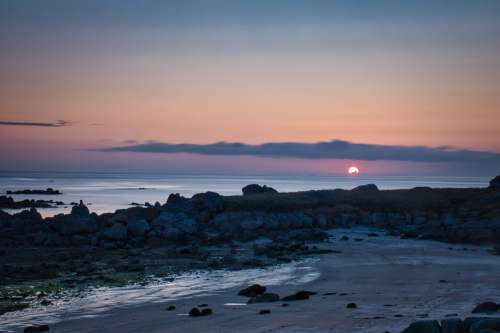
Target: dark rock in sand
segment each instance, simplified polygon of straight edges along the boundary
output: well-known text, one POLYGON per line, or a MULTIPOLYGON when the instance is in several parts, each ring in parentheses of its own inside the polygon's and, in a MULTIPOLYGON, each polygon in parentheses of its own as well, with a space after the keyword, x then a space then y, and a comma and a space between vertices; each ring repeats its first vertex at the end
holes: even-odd
POLYGON ((31 325, 33 326, 29 326, 24 329, 24 332, 45 332, 50 330, 49 326, 47 325, 31 325))
POLYGON ((361 185, 356 187, 351 190, 355 191, 378 191, 378 187, 374 184, 368 184, 364 185, 361 185))
POLYGON ((241 296, 254 297, 260 294, 262 294, 266 291, 266 287, 256 284, 253 285, 240 291, 239 291, 238 295, 241 296))
POLYGON ((493 302, 483 302, 475 307, 472 312, 473 313, 488 313, 497 312, 499 309, 499 305, 493 302))
POLYGON ((272 313, 271 312, 271 311, 267 309, 263 309, 259 311, 259 315, 268 314, 272 313))
POLYGON ((196 316, 201 316, 201 312, 198 308, 194 307, 196 308, 192 308, 189 312, 189 316, 198 317, 196 316))
POLYGON ((267 193, 278 193, 278 191, 271 187, 269 187, 265 185, 261 186, 257 184, 251 184, 242 188, 243 195, 245 196, 258 194, 267 193))
POLYGON ((172 311, 176 309, 176 307, 172 305, 173 306, 169 306, 167 309, 167 311, 172 311))
POLYGON ((315 293, 317 292, 304 291, 300 291, 295 294, 283 297, 282 301, 288 301, 305 300, 309 299, 309 296, 317 294, 315 293))
POLYGON ((457 318, 453 318, 455 319, 443 319, 441 322, 441 333, 466 333, 465 330, 462 320, 457 318))
POLYGON ((421 321, 413 322, 409 327, 405 329, 402 333, 441 333, 441 330, 439 324, 436 320, 428 320, 424 321, 421 321))
POLYGON ((248 303, 258 303, 271 302, 275 302, 280 300, 280 298, 278 294, 270 293, 264 293, 251 298, 248 301, 248 303))
POLYGON ((346 308, 350 308, 352 309, 357 308, 357 307, 356 303, 348 303, 346 307, 346 308))
POLYGON ((498 175, 489 182, 489 188, 500 189, 500 175, 498 175))
POLYGON ((211 315, 213 313, 212 309, 208 308, 206 308, 202 310, 201 313, 202 316, 211 315))

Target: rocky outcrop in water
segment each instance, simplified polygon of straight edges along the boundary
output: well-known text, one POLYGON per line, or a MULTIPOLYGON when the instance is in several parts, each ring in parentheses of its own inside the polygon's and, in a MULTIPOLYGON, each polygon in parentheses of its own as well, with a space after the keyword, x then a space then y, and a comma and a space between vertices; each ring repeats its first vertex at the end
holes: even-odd
POLYGON ((278 193, 278 191, 271 187, 269 187, 265 185, 261 186, 257 184, 251 184, 242 188, 243 195, 245 196, 258 194, 269 193, 278 193))
POLYGON ((57 195, 62 194, 59 190, 55 190, 51 188, 47 188, 46 190, 32 190, 28 189, 15 191, 8 190, 7 193, 8 194, 17 194, 34 195, 38 194, 45 195, 57 195))

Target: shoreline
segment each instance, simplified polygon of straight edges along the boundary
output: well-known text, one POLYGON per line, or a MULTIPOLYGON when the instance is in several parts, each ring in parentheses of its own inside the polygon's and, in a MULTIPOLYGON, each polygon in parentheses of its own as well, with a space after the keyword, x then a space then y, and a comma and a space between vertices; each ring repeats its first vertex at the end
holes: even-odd
MULTIPOLYGON (((63 318, 57 323, 49 323, 51 332, 136 332, 140 331, 164 332, 166 328, 170 332, 305 332, 361 332, 372 333, 385 331, 400 332, 413 321, 425 319, 441 319, 451 314, 459 318, 468 317, 476 304, 486 300, 498 300, 500 287, 500 263, 495 256, 488 253, 485 246, 466 245, 467 251, 463 250, 463 245, 451 247, 441 242, 409 240, 403 242, 398 238, 381 234, 377 237, 366 236, 374 229, 360 227, 351 229, 336 229, 331 231, 337 240, 346 235, 350 241, 336 241, 324 244, 327 248, 343 251, 341 253, 325 254, 311 264, 320 274, 317 279, 298 285, 287 283, 267 284, 269 291, 284 296, 304 289, 318 292, 308 300, 224 306, 228 303, 246 303, 247 297, 237 296, 237 291, 251 283, 247 280, 238 285, 206 295, 170 300, 164 302, 148 301, 142 304, 115 307, 87 319, 84 310, 78 319, 63 318), (212 315, 200 318, 185 318, 189 309, 205 302, 213 311, 212 315), (270 309, 271 313, 267 315, 257 315, 261 309, 270 309), (357 309, 348 309, 345 305, 352 302, 357 304, 357 309), (165 311, 171 305, 177 306, 175 311, 165 311), (282 303, 289 303, 288 307, 282 307, 282 303), (363 242, 354 240, 363 237, 363 242)), ((254 283, 263 282, 255 278, 254 283)))

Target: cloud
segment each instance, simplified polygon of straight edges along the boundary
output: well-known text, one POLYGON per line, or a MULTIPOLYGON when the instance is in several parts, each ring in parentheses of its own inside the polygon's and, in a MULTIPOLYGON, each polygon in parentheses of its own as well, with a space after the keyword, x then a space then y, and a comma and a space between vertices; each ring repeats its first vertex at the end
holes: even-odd
POLYGON ((0 121, 0 125, 13 126, 28 126, 49 127, 62 127, 67 126, 71 123, 63 120, 56 120, 58 121, 52 123, 34 122, 20 122, 4 121, 0 121))
POLYGON ((378 160, 408 161, 417 162, 467 162, 500 164, 500 153, 455 149, 449 146, 444 146, 435 148, 423 146, 409 146, 362 144, 339 140, 334 140, 329 142, 307 143, 288 142, 278 143, 266 143, 258 145, 251 145, 240 143, 234 143, 220 142, 212 144, 172 144, 156 142, 100 149, 93 149, 93 151, 111 152, 116 151, 123 151, 153 153, 188 153, 206 155, 246 155, 278 158, 282 157, 312 159, 342 159, 365 160, 373 161, 378 160))

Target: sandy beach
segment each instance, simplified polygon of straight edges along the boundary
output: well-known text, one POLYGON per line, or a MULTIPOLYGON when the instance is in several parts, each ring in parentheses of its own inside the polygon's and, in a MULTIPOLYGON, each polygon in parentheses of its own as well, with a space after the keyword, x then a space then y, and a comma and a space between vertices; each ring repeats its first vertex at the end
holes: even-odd
POLYGON ((247 284, 206 294, 184 297, 164 302, 149 302, 119 307, 110 306, 108 310, 87 319, 83 308, 78 319, 66 319, 63 315, 58 323, 50 323, 50 332, 368 332, 400 332, 413 321, 421 319, 441 319, 447 316, 468 317, 477 303, 489 300, 498 301, 500 297, 500 258, 487 252, 488 246, 454 245, 427 240, 402 240, 377 231, 378 237, 368 236, 373 230, 362 228, 350 229, 335 229, 330 231, 335 240, 321 246, 343 252, 319 256, 311 262, 313 270, 319 273, 312 281, 303 284, 283 283, 276 285, 267 285, 269 292, 278 293, 281 297, 303 290, 318 292, 308 300, 252 304, 244 305, 248 298, 236 295, 247 284), (210 316, 194 318, 187 316, 190 308, 206 303, 214 312, 210 316), (271 309, 271 314, 259 315, 261 309, 271 309), (345 307, 349 303, 356 303, 357 308, 352 309, 345 307), (165 311, 170 304, 177 308, 173 311, 165 311), (344 235, 350 238, 346 241, 339 240, 344 235), (290 304, 283 308, 282 303, 290 304))

